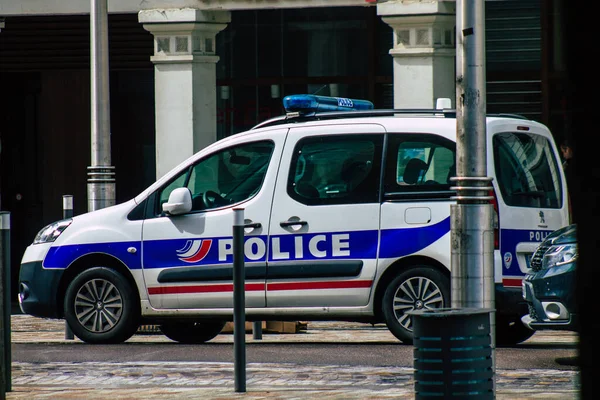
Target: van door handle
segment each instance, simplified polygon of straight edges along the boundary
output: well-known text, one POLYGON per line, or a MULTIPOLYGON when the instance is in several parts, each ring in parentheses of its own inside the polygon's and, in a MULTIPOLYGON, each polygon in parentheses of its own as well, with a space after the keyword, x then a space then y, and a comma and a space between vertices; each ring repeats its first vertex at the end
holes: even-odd
POLYGON ((289 221, 284 221, 280 222, 280 226, 283 227, 288 227, 298 225, 304 226, 307 225, 307 221, 297 220, 296 221, 292 220, 287 220, 289 221))
POLYGON ((244 225, 244 231, 247 235, 257 229, 260 229, 262 226, 260 222, 252 222, 252 220, 248 219, 246 219, 244 225))

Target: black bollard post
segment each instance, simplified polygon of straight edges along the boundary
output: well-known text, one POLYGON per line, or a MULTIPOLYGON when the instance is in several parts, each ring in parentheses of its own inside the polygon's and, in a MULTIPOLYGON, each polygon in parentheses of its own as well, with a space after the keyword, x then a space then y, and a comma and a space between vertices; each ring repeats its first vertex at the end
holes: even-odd
POLYGON ((259 340, 262 339, 262 321, 254 321, 253 324, 253 339, 259 340))
MULTIPOLYGON (((63 195, 63 219, 70 218, 73 216, 73 195, 63 195)), ((65 321, 65 340, 74 340, 74 335, 71 329, 66 320, 65 321)))
POLYGON ((11 300, 10 287, 11 283, 10 248, 10 212, 0 211, 0 307, 3 311, 0 317, 0 331, 3 337, 0 346, 0 398, 5 399, 5 393, 11 391, 11 300))
POLYGON ((234 323, 234 365, 235 387, 235 392, 246 392, 246 360, 245 337, 245 273, 244 268, 245 264, 244 243, 244 208, 234 208, 234 213, 233 236, 233 257, 234 323))

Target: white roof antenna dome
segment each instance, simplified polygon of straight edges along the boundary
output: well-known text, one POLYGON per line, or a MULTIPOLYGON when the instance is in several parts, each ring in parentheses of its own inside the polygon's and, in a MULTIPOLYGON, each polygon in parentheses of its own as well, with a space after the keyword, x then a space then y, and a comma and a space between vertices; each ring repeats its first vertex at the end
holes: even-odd
POLYGON ((436 109, 450 109, 451 107, 451 99, 449 98, 438 98, 436 101, 436 109))

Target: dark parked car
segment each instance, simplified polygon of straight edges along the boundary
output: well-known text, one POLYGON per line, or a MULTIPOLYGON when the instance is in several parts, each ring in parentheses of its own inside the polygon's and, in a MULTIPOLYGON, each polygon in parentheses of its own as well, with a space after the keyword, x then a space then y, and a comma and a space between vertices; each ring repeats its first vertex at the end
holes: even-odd
POLYGON ((532 257, 530 265, 531 269, 523 281, 523 297, 528 302, 529 314, 522 317, 522 322, 529 328, 533 330, 564 330, 578 332, 579 328, 576 310, 575 289, 576 271, 578 255, 577 234, 576 224, 572 224, 551 233, 540 245, 532 257))

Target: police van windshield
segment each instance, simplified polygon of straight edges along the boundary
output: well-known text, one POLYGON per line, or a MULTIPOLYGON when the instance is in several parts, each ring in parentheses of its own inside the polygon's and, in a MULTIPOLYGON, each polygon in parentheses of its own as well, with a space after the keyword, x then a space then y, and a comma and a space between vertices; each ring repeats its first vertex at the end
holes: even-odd
POLYGON ((504 132, 494 136, 493 140, 495 173, 500 191, 505 203, 509 206, 543 208, 561 208, 563 196, 561 176, 559 172, 560 165, 557 161, 550 142, 547 138, 534 134, 522 132, 504 132))

